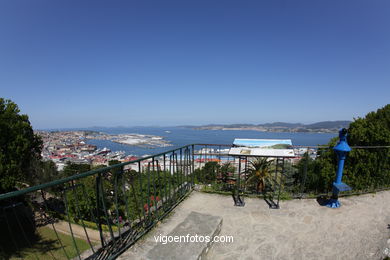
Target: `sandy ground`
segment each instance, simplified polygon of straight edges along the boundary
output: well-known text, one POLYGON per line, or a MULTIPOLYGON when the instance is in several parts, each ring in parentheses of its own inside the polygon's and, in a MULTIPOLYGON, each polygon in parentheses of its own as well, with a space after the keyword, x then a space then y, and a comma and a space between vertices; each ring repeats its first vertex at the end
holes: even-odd
POLYGON ((338 209, 330 209, 319 205, 316 200, 301 200, 281 201, 281 210, 269 209, 266 203, 261 199, 245 198, 246 207, 234 207, 231 196, 226 196, 194 192, 174 210, 173 214, 167 218, 141 240, 119 257, 119 259, 144 259, 144 255, 155 245, 154 235, 167 234, 192 211, 223 217, 223 222, 220 235, 228 235, 234 238, 234 243, 214 243, 207 256, 209 260, 228 259, 336 259, 383 259, 387 247, 390 252, 390 190, 379 193, 345 198, 341 198, 342 207, 338 209))

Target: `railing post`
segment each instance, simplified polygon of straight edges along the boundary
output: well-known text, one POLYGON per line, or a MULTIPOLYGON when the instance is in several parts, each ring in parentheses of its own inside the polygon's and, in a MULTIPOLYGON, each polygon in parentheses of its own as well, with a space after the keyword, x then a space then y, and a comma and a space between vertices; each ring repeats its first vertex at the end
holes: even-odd
MULTIPOLYGON (((238 170, 238 175, 236 181, 236 189, 235 193, 237 193, 233 195, 235 204, 235 206, 244 206, 245 204, 245 203, 242 197, 241 199, 240 193, 240 189, 241 169, 241 156, 238 157, 239 161, 238 170)), ((233 188, 233 192, 234 194, 234 190, 233 188)))
MULTIPOLYGON (((163 203, 162 188, 161 188, 160 171, 160 167, 159 160, 156 160, 156 165, 157 169, 156 167, 157 173, 157 180, 159 189, 158 192, 159 192, 158 196, 161 201, 161 203, 163 203)), ((158 209, 158 202, 155 196, 155 201, 157 209, 158 209)), ((157 215, 157 211, 156 209, 156 213, 157 215)), ((162 204, 161 205, 162 208, 162 204)))
POLYGON ((158 180, 158 178, 155 166, 156 162, 155 158, 153 156, 152 161, 152 168, 153 186, 153 199, 155 206, 155 215, 158 216, 158 206, 156 201, 157 193, 157 183, 156 176, 158 180))
MULTIPOLYGON (((150 201, 150 195, 151 197, 150 192, 150 162, 148 162, 147 173, 147 189, 148 193, 147 200, 148 216, 148 222, 150 222, 151 218, 151 214, 150 210, 151 212, 150 201)), ((151 223, 148 223, 148 227, 149 225, 151 223)))
POLYGON ((68 205, 66 190, 65 191, 64 189, 63 194, 65 205, 68 221, 69 228, 71 235, 72 240, 74 247, 75 248, 79 259, 81 260, 80 253, 74 236, 72 227, 71 222, 70 216, 69 203, 68 205))
POLYGON ((169 182, 169 178, 166 177, 170 177, 167 175, 166 168, 166 154, 164 154, 163 157, 163 161, 164 167, 163 165, 164 173, 163 172, 164 180, 164 195, 163 199, 165 203, 165 206, 163 207, 166 207, 168 199, 167 187, 169 182), (168 179, 168 181, 166 180, 168 179))
POLYGON ((282 184, 285 182, 283 181, 285 172, 284 173, 285 165, 285 158, 281 158, 282 163, 281 168, 280 174, 279 175, 280 177, 278 187, 279 185, 278 189, 279 188, 277 200, 277 209, 279 209, 280 208, 279 204, 281 192, 282 186, 282 184))
POLYGON ((138 166, 139 182, 140 191, 141 201, 141 208, 140 210, 142 211, 143 219, 144 220, 143 222, 145 225, 146 215, 144 204, 144 195, 143 197, 144 191, 142 179, 143 172, 142 171, 141 162, 138 162, 138 166))
POLYGON ((119 215, 118 198, 118 179, 122 178, 122 175, 123 171, 121 166, 120 172, 116 172, 113 168, 112 174, 115 174, 114 179, 114 187, 115 205, 116 216, 117 226, 120 239, 121 237, 122 239, 121 229, 119 221, 119 215))
POLYGON ((195 154, 194 148, 195 150, 194 145, 192 145, 192 169, 191 173, 192 185, 191 185, 193 189, 194 185, 194 181, 195 182, 194 178, 195 166, 195 157, 194 152, 195 154))
POLYGON ((182 148, 180 148, 180 173, 179 171, 180 175, 179 174, 180 181, 179 179, 180 184, 179 188, 180 192, 180 198, 183 194, 183 173, 184 175, 183 168, 183 155, 182 148))
POLYGON ((303 175, 301 186, 301 197, 303 197, 307 175, 308 166, 309 158, 309 148, 308 146, 305 154, 305 161, 303 175))
POLYGON ((99 173, 96 177, 96 199, 96 214, 97 218, 96 219, 100 237, 101 242, 101 246, 104 247, 105 245, 104 238, 102 230, 102 226, 100 216, 101 209, 100 206, 100 199, 101 193, 100 195, 100 190, 101 174, 99 173))

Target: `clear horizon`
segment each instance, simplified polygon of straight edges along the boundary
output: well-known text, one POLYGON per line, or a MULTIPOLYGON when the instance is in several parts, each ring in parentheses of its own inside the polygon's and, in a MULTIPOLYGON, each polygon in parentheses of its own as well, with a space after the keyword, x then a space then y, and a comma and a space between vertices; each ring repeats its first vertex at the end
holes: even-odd
POLYGON ((0 97, 13 100, 29 118, 35 129, 74 128, 126 126, 164 126, 247 123, 254 124, 280 122, 308 124, 323 121, 352 120, 389 104, 390 88, 390 1, 379 0, 371 2, 363 1, 257 1, 247 2, 227 1, 219 2, 147 1, 132 2, 82 1, 16 0, 0 2, 0 97))

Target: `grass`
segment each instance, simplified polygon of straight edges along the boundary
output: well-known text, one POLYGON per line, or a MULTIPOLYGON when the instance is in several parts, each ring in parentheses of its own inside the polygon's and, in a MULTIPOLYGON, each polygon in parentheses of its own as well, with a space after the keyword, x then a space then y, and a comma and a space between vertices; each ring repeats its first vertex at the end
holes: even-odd
MULTIPOLYGON (((38 238, 32 246, 28 248, 24 248, 16 254, 12 255, 10 259, 44 259, 68 259, 68 257, 72 259, 78 255, 74 245, 72 237, 63 233, 57 232, 62 244, 60 244, 54 231, 48 227, 39 227, 36 232, 38 238), (64 249, 67 253, 65 255, 64 249)), ((76 237, 75 241, 80 253, 90 248, 89 244, 85 241, 76 237)))

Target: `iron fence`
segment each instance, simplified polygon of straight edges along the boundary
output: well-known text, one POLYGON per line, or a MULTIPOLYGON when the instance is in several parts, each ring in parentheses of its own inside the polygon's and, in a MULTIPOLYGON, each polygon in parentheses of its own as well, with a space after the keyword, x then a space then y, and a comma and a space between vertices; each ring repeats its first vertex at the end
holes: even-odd
POLYGON ((129 247, 166 215, 191 191, 194 183, 192 172, 194 167, 193 153, 194 145, 189 145, 166 152, 129 162, 90 171, 52 182, 0 195, 0 225, 1 229, 0 258, 16 257, 38 259, 113 259, 129 247))
MULTIPOLYGON (((258 158, 251 155, 233 156, 228 153, 231 145, 209 144, 197 144, 195 148, 194 158, 195 162, 195 179, 202 185, 204 190, 210 192, 237 192, 243 195, 256 196, 275 199, 277 205, 280 198, 310 198, 330 195, 332 191, 332 183, 334 179, 337 165, 337 157, 331 146, 290 146, 294 151, 295 157, 266 157, 271 162, 269 172, 264 178, 266 185, 260 193, 255 187, 256 182, 248 182, 248 170, 254 167, 250 164, 258 158), (211 181, 207 171, 198 171, 207 165, 215 167, 215 178, 211 181), (232 164, 234 170, 227 172, 220 165, 232 164), (322 169, 326 166, 330 167, 326 169, 322 169), (328 158, 326 162, 323 157, 328 158)), ((351 182, 355 184, 352 191, 340 195, 362 194, 389 189, 390 185, 390 146, 352 146, 352 151, 345 162, 344 179, 346 183, 351 182), (356 180, 358 178, 365 180, 360 182, 356 180)))

